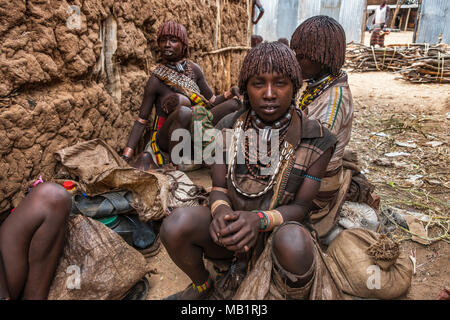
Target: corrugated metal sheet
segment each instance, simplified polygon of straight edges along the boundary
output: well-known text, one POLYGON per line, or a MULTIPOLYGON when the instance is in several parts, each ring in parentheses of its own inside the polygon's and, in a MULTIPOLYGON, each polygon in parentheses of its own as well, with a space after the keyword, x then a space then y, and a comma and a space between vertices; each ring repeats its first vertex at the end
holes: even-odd
POLYGON ((422 5, 421 13, 416 42, 421 43, 437 43, 440 33, 443 37, 442 42, 450 43, 450 1, 446 0, 423 0, 422 5))
POLYGON ((277 28, 277 34, 278 38, 285 38, 290 40, 292 34, 295 30, 297 26, 298 16, 298 0, 283 0, 278 3, 277 28))
POLYGON ((343 0, 341 6, 338 19, 337 19, 344 29, 346 34, 346 39, 347 43, 352 41, 356 43, 360 43, 361 41, 363 29, 365 26, 365 16, 366 0, 343 0))
POLYGON ((315 1, 307 0, 300 0, 299 24, 308 18, 315 15, 327 15, 332 17, 338 21, 343 27, 346 33, 346 38, 347 42, 361 43, 362 30, 365 16, 364 15, 366 4, 366 0, 313 0, 315 1))
POLYGON ((254 34, 261 35, 264 40, 271 41, 275 41, 279 39, 277 33, 277 29, 276 27, 278 19, 278 0, 260 0, 261 3, 265 11, 263 16, 256 26, 254 26, 254 34))
POLYGON ((254 34, 258 34, 268 41, 274 41, 282 37, 289 39, 297 26, 302 22, 308 18, 317 15, 327 15, 332 17, 341 23, 346 33, 347 42, 353 41, 357 43, 361 43, 361 39, 364 16, 367 0, 260 0, 265 10, 265 14, 259 22, 254 28, 254 34))

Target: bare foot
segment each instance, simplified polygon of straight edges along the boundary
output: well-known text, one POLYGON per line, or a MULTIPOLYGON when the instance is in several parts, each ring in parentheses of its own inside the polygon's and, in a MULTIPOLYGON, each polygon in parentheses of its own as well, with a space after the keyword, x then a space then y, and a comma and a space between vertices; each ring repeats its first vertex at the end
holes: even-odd
POLYGON ((158 167, 154 162, 150 153, 144 151, 135 158, 130 165, 136 169, 142 171, 146 171, 152 169, 157 169, 158 167))
POLYGON ((192 284, 191 284, 185 289, 175 294, 169 296, 164 300, 206 300, 212 295, 214 286, 213 285, 202 292, 200 293, 198 290, 194 289, 192 284))

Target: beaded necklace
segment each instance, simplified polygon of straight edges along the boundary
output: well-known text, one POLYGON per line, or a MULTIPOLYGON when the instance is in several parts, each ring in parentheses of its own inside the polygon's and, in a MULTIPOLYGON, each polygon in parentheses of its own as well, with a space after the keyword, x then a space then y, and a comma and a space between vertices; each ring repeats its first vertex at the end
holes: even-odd
POLYGON ((337 75, 330 75, 332 74, 326 76, 322 79, 316 82, 308 84, 307 88, 304 91, 298 101, 297 105, 300 110, 305 110, 309 104, 317 98, 321 94, 337 79, 341 77, 342 72, 337 75))
POLYGON ((281 151, 275 171, 270 177, 270 179, 267 183, 266 187, 261 191, 257 193, 248 193, 244 191, 240 188, 236 182, 235 171, 235 163, 237 158, 238 150, 238 142, 242 133, 243 129, 243 121, 238 121, 235 128, 233 138, 233 154, 231 158, 231 162, 229 165, 229 172, 232 184, 236 191, 246 197, 251 198, 256 198, 266 193, 271 189, 275 182, 275 178, 276 178, 280 168, 283 160, 288 161, 293 154, 294 149, 289 149, 289 144, 285 140, 281 151))
MULTIPOLYGON (((278 150, 280 150, 283 143, 286 137, 289 124, 292 117, 292 108, 290 108, 283 118, 278 121, 274 124, 274 128, 267 126, 257 117, 256 113, 252 111, 250 115, 246 120, 244 124, 244 131, 246 131, 253 128, 258 130, 263 131, 262 143, 269 143, 272 137, 272 131, 276 129, 279 136, 278 150), (266 134, 268 130, 270 133, 266 134)), ((271 162, 267 163, 262 163, 258 150, 254 144, 256 142, 247 135, 244 142, 244 150, 245 164, 251 175, 258 179, 266 180, 271 176, 267 175, 260 175, 256 173, 262 168, 261 167, 269 168, 271 166, 271 162), (256 160, 256 163, 251 163, 251 160, 256 160)), ((272 148, 268 148, 267 154, 266 158, 270 158, 272 154, 272 148)))

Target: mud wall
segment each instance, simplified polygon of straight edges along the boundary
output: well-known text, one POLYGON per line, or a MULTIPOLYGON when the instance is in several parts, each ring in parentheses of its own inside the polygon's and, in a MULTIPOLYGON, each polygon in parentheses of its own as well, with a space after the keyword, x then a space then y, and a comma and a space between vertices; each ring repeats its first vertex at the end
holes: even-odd
POLYGON ((245 50, 228 50, 218 53, 204 54, 224 47, 248 46, 248 0, 130 0, 126 1, 98 0, 8 0, 0 3, 0 213, 17 205, 30 181, 42 175, 45 180, 59 174, 53 152, 79 142, 100 137, 119 152, 123 149, 133 122, 139 110, 144 87, 150 67, 159 60, 156 42, 156 31, 165 20, 173 19, 185 25, 189 33, 192 60, 201 66, 211 87, 219 94, 232 84, 236 84, 238 72, 245 50))

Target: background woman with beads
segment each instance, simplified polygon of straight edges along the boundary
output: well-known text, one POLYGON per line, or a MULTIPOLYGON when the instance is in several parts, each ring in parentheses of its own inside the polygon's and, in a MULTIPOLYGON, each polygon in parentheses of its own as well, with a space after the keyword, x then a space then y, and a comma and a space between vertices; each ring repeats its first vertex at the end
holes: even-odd
MULTIPOLYGON (((217 298, 230 299, 236 292, 244 299, 266 299, 272 297, 274 293, 280 296, 298 299, 309 299, 311 287, 329 276, 321 258, 320 249, 305 225, 308 220, 310 206, 315 196, 336 143, 335 137, 317 121, 308 120, 294 105, 294 98, 302 82, 301 72, 293 52, 284 43, 263 43, 249 51, 243 63, 238 87, 243 94, 245 110, 241 112, 234 124, 231 146, 225 146, 224 151, 230 157, 226 164, 214 164, 212 168, 212 190, 210 194, 210 207, 193 207, 177 209, 165 219, 161 228, 161 238, 171 258, 194 282, 184 290, 170 297, 174 299, 205 299, 215 293, 217 298), (244 292, 251 286, 239 284, 259 276, 259 272, 254 267, 261 260, 270 262, 274 269, 264 276, 275 287, 268 290, 257 290, 262 296, 256 297, 244 292), (227 295, 221 290, 226 287, 221 278, 214 278, 205 267, 203 257, 230 262, 228 271, 221 276, 230 278, 227 295), (255 130, 260 138, 256 151, 245 138, 245 130, 255 130), (246 277, 235 277, 236 263, 243 260, 247 264, 245 270, 250 270, 246 277), (266 167, 267 162, 260 158, 261 143, 266 143, 271 157, 270 168, 266 167), (222 284, 214 289, 214 284, 218 281, 222 284), (270 169, 271 174, 263 173, 270 169)), ((327 298, 337 298, 339 291, 334 288, 329 290, 320 290, 320 294, 331 294, 327 298)))
POLYGON ((298 26, 291 38, 291 47, 294 51, 301 68, 303 78, 307 80, 308 85, 297 101, 298 107, 302 110, 312 119, 317 119, 337 137, 336 149, 328 165, 327 170, 317 197, 314 201, 311 217, 320 237, 325 237, 335 224, 340 205, 343 199, 337 199, 341 188, 348 188, 352 174, 344 175, 343 164, 343 159, 345 148, 350 140, 353 120, 353 98, 347 80, 347 74, 341 69, 345 61, 346 41, 345 33, 341 25, 333 18, 326 16, 315 16, 306 20, 298 26))

